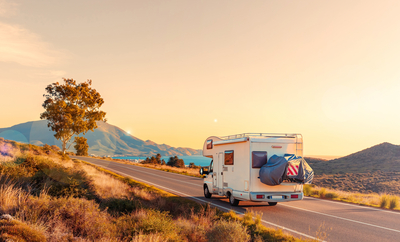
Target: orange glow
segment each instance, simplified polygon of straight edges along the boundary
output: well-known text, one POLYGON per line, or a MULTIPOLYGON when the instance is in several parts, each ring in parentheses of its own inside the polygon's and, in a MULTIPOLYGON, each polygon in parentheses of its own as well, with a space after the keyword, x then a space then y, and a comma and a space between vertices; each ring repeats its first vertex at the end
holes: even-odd
POLYGON ((400 1, 315 1, 180 1, 173 3, 166 1, 126 1, 118 4, 88 0, 78 7, 68 2, 21 1, 17 6, 10 0, 0 1, 0 36, 6 36, 0 39, 0 101, 1 105, 0 128, 38 119, 42 109, 44 89, 47 85, 65 78, 72 78, 80 82, 93 79, 93 86, 103 95, 108 122, 126 130, 136 137, 177 147, 201 148, 206 138, 213 135, 220 136, 250 132, 281 133, 301 133, 304 138, 304 155, 343 156, 383 142, 398 144, 400 135, 400 94, 400 44, 400 1), (59 17, 63 13, 68 13, 68 18, 59 17))

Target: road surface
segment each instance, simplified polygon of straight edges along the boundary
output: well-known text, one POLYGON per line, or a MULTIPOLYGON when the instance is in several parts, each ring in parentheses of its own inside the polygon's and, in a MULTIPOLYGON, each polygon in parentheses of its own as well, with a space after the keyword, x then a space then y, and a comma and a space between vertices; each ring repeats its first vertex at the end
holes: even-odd
POLYGON ((302 201, 279 203, 275 206, 270 206, 266 203, 247 202, 241 201, 238 207, 234 207, 230 205, 227 198, 214 195, 209 199, 205 198, 203 194, 203 183, 201 178, 193 177, 172 173, 131 165, 124 164, 100 159, 81 157, 71 157, 89 162, 114 172, 154 186, 174 194, 204 203, 208 203, 222 210, 233 210, 239 213, 245 213, 247 209, 257 212, 262 212, 262 223, 268 227, 281 229, 286 232, 296 237, 309 238, 313 239, 318 238, 328 241, 338 241, 342 242, 347 241, 400 241, 400 212, 362 206, 333 201, 305 197, 302 201), (325 233, 327 236, 320 236, 325 233))

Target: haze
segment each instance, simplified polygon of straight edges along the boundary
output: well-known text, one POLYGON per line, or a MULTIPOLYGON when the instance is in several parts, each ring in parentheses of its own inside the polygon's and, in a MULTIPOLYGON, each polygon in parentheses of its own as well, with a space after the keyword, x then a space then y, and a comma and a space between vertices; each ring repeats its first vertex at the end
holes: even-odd
POLYGON ((102 109, 107 112, 108 122, 125 130, 138 138, 174 146, 200 148, 207 137, 213 135, 227 135, 248 132, 293 132, 303 134, 305 155, 346 155, 382 142, 398 143, 400 132, 399 120, 400 92, 400 1, 177 1, 0 1, 0 128, 38 119, 42 109, 44 89, 50 83, 62 81, 61 77, 72 78, 80 82, 92 79, 94 88, 100 92, 105 101, 102 109))

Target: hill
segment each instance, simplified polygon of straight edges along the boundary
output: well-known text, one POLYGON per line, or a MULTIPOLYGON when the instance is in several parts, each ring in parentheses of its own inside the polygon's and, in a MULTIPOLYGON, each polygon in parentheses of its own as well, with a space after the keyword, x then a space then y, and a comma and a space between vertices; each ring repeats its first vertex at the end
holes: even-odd
POLYGON ((366 193, 379 193, 400 194, 400 146, 391 144, 385 142, 349 155, 341 158, 329 160, 314 158, 305 158, 315 172, 313 183, 318 186, 331 188, 346 191, 366 193))
POLYGON ((352 154, 336 159, 330 160, 306 158, 317 174, 355 173, 365 173, 378 171, 389 172, 400 172, 400 145, 395 145, 385 142, 352 154))
MULTIPOLYGON (((168 156, 197 155, 201 155, 201 150, 197 150, 189 148, 174 147, 164 144, 158 144, 149 140, 144 141, 127 133, 123 130, 113 125, 103 122, 97 122, 98 128, 93 131, 89 131, 84 137, 88 138, 89 150, 89 154, 93 154, 101 156, 106 155, 137 156, 150 156, 159 153, 164 156, 168 156)), ((30 144, 41 145, 45 144, 61 146, 60 142, 54 138, 54 132, 47 127, 47 120, 42 120, 40 121, 33 121, 20 124, 7 128, 0 128, 0 137, 7 139, 30 144)))

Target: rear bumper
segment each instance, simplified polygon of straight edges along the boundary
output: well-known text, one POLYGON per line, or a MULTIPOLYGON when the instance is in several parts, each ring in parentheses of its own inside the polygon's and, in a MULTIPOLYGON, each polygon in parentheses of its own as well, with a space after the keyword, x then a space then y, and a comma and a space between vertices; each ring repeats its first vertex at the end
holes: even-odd
POLYGON ((297 201, 302 200, 304 196, 302 192, 285 192, 281 193, 275 192, 274 193, 268 192, 250 192, 250 201, 261 202, 282 202, 297 201))

